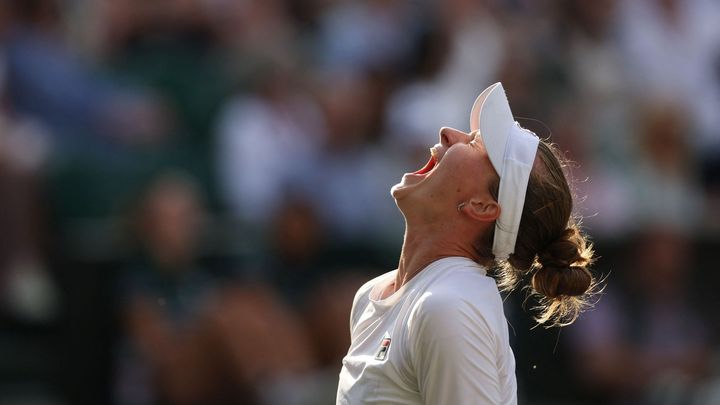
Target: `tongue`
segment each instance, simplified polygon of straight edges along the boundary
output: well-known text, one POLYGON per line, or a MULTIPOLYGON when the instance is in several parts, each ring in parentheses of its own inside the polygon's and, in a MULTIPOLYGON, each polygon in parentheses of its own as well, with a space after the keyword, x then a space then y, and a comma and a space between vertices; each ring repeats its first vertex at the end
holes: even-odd
POLYGON ((434 167, 435 163, 433 158, 431 157, 424 167, 417 171, 412 174, 424 174, 428 172, 434 167))

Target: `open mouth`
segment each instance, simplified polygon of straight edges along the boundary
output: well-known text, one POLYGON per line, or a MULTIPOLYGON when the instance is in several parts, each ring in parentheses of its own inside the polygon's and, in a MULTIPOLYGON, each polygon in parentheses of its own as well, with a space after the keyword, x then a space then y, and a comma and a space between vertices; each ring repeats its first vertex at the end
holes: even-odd
POLYGON ((414 174, 421 175, 426 174, 433 170, 433 168, 437 165, 438 161, 438 160, 433 149, 431 149, 431 156, 427 163, 420 169, 418 171, 411 173, 414 174))

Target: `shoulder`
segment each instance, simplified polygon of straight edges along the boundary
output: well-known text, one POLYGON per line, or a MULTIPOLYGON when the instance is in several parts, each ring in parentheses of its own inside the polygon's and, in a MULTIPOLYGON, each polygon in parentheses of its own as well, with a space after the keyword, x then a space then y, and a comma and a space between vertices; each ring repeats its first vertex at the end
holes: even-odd
POLYGON ((358 308, 366 306, 370 300, 370 294, 374 286, 395 275, 396 270, 393 270, 378 276, 368 281, 357 290, 353 299, 350 320, 352 326, 357 320, 356 318, 359 314, 358 308))
POLYGON ((483 312, 501 309, 502 303, 495 280, 485 274, 485 270, 480 266, 468 261, 468 265, 461 262, 438 270, 440 273, 435 281, 429 286, 419 302, 418 309, 429 312, 453 313, 468 306, 483 312))
POLYGON ((356 293, 354 298, 353 303, 355 303, 360 299, 364 297, 369 297, 369 295, 372 290, 378 283, 382 282, 395 275, 397 270, 392 270, 376 277, 368 281, 361 286, 356 293))
POLYGON ((422 335, 426 331, 432 331, 432 334, 448 335, 462 333, 469 331, 493 334, 505 326, 505 319, 502 306, 502 301, 495 280, 485 275, 483 270, 470 266, 454 266, 447 269, 443 269, 444 273, 424 291, 414 306, 410 326, 422 335))

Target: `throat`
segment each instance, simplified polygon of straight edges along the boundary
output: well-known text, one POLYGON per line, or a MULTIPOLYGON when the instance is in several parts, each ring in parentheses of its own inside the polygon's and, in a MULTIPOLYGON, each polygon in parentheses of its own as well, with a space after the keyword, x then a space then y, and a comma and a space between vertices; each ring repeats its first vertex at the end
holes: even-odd
POLYGON ((479 260, 473 245, 473 235, 465 235, 461 230, 453 228, 452 232, 440 230, 435 227, 413 227, 407 226, 394 286, 395 290, 399 289, 432 263, 440 259, 448 257, 465 257, 475 261, 479 260))

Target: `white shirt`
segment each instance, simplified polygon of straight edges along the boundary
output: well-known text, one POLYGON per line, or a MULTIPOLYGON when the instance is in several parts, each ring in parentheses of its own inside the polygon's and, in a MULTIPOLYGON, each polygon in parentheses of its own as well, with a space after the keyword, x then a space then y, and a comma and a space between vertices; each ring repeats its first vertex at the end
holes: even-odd
POLYGON ((361 287, 355 297, 351 314, 351 345, 341 368, 337 399, 338 404, 517 404, 514 356, 509 345, 508 328, 502 308, 502 303, 495 281, 487 276, 484 268, 470 259, 450 256, 433 262, 392 295, 384 299, 375 299, 396 276, 396 270, 377 277, 361 287))

